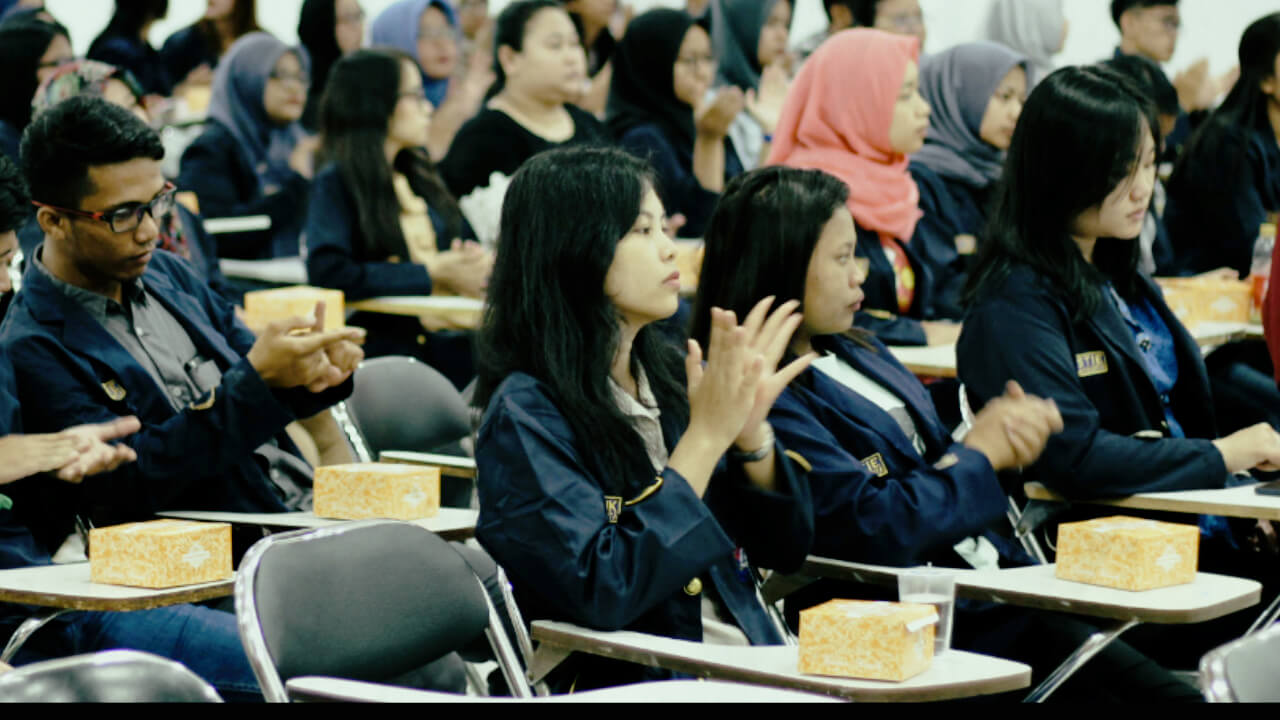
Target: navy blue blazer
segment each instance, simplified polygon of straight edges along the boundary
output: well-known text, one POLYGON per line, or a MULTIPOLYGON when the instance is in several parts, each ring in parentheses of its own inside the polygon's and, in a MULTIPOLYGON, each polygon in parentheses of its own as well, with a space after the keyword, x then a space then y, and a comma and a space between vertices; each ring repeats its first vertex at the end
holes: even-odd
POLYGON ((283 428, 292 420, 317 413, 351 394, 351 382, 317 395, 303 389, 275 390, 268 387, 245 357, 256 339, 235 317, 233 307, 215 294, 182 260, 158 250, 142 277, 144 284, 185 329, 202 355, 216 362, 222 373, 221 385, 180 413, 174 411, 166 394, 139 363, 80 305, 65 295, 33 264, 24 275, 24 283, 0 328, 0 340, 13 363, 27 432, 55 432, 71 426, 136 414, 144 429, 124 441, 136 450, 139 460, 79 485, 51 483, 35 478, 12 484, 18 515, 48 549, 55 549, 72 529, 75 513, 90 516, 99 525, 141 520, 165 508, 258 512, 286 511, 280 493, 253 451, 274 437, 281 449, 298 454, 283 428))
MULTIPOLYGON (((49 553, 37 545, 27 528, 19 521, 12 509, 0 509, 0 570, 33 565, 51 564, 49 553)), ((17 387, 12 366, 6 354, 0 348, 0 437, 23 432, 17 396, 17 387)), ((12 492, 12 485, 0 485, 0 494, 8 495, 12 492)), ((8 606, 0 605, 0 614, 8 606)), ((45 482, 60 482, 47 478, 45 482)))
POLYGON ((972 252, 960 255, 955 238, 965 234, 980 240, 986 229, 991 188, 976 188, 956 180, 945 178, 920 163, 914 162, 909 167, 920 192, 919 206, 923 214, 911 243, 912 248, 930 268, 933 283, 934 311, 939 318, 958 320, 963 317, 964 311, 961 300, 972 252))
MULTIPOLYGON (((944 566, 967 567, 951 548, 966 537, 982 534, 1003 519, 1007 504, 1005 494, 986 456, 953 440, 939 418, 926 388, 879 342, 870 338, 865 348, 846 336, 825 336, 814 342, 817 348, 832 353, 903 400, 926 447, 924 455, 916 452, 910 439, 887 412, 821 371, 809 369, 782 393, 768 416, 780 442, 801 454, 810 463, 809 480, 813 497, 816 528, 813 553, 824 557, 897 566, 910 566, 932 562, 944 566)), ((988 534, 1008 565, 1025 563, 1024 557, 1000 536, 988 534)))
MULTIPOLYGON (((752 562, 784 572, 796 571, 808 554, 813 536, 812 504, 803 470, 778 445, 778 492, 765 492, 751 487, 739 465, 721 464, 702 500, 675 470, 664 469, 657 491, 617 508, 616 522, 610 519, 605 492, 584 461, 584 452, 545 387, 527 374, 517 373, 504 380, 491 400, 479 432, 476 450, 480 512, 476 534, 481 543, 510 574, 525 618, 565 620, 600 630, 630 630, 697 641, 702 639, 701 598, 684 591, 693 578, 709 578, 734 618, 754 644, 780 644, 781 639, 771 625, 742 564, 735 561, 735 548, 744 547, 752 562)), ((664 440, 673 448, 681 431, 663 414, 664 440)), ((653 478, 651 466, 635 470, 653 478)))
MULTIPOLYGON (((720 193, 705 189, 694 175, 692 169, 692 147, 677 148, 657 124, 649 123, 630 128, 618 138, 619 145, 630 153, 649 162, 653 166, 658 178, 666 211, 669 216, 679 213, 685 216, 686 224, 679 233, 684 237, 701 237, 718 201, 720 193)), ((725 141, 725 168, 724 177, 726 181, 743 173, 743 168, 727 137, 725 141)))
POLYGON ((210 121, 201 135, 183 153, 177 187, 195 193, 199 199, 201 214, 207 218, 215 218, 265 215, 271 218, 271 228, 267 230, 224 234, 218 238, 218 257, 254 259, 297 254, 299 236, 304 218, 310 182, 296 172, 274 194, 261 193, 258 177, 231 132, 216 121, 210 121))
POLYGON ((982 296, 967 316, 957 349, 958 371, 975 411, 1003 392, 1007 380, 1016 380, 1029 393, 1056 401, 1064 422, 1064 431, 1051 437, 1041 458, 1023 471, 1027 481, 1038 481, 1068 497, 1087 498, 1120 496, 1144 492, 1223 487, 1229 477, 1222 456, 1211 441, 1217 437, 1209 384, 1200 348, 1166 306, 1158 288, 1145 277, 1139 279, 1142 291, 1173 334, 1179 369, 1178 383, 1169 401, 1187 438, 1169 438, 1162 402, 1147 372, 1131 331, 1110 299, 1104 300, 1093 316, 1075 323, 1059 290, 1027 266, 1014 270, 1003 285, 982 296))
POLYGON ((1280 211, 1280 148, 1270 127, 1246 132, 1235 128, 1221 128, 1215 120, 1200 131, 1220 133, 1224 141, 1212 156, 1188 155, 1181 159, 1168 185, 1168 201, 1164 219, 1174 251, 1176 267, 1180 274, 1195 274, 1229 266, 1243 275, 1250 271, 1253 246, 1269 213, 1280 211), (1232 159, 1237 157, 1243 158, 1237 167, 1232 159))
MULTIPOLYGON (((856 255, 869 261, 868 273, 862 286, 865 297, 862 308, 855 316, 855 326, 871 331, 885 344, 910 346, 928 344, 921 321, 935 319, 933 306, 932 273, 911 245, 919 245, 917 241, 899 242, 909 259, 916 278, 914 303, 906 314, 901 314, 897 298, 896 279, 892 263, 881 245, 878 233, 858 226, 856 255)), ((917 236, 921 232, 918 225, 917 236)))

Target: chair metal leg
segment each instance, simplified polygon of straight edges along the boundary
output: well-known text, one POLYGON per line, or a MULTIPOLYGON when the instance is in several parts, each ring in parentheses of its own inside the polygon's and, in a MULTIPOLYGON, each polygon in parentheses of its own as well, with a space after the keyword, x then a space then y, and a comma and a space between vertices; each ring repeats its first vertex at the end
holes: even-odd
POLYGON ((0 656, 0 662, 9 663, 18 651, 33 634, 42 627, 61 615, 74 611, 69 609, 46 609, 35 615, 28 618, 21 623, 10 638, 0 656))
POLYGON ((1246 637, 1253 634, 1258 631, 1268 627, 1280 620, 1280 593, 1275 599, 1257 619, 1245 634, 1246 637))
POLYGON ((529 669, 530 677, 533 682, 542 683, 548 675, 567 659, 574 651, 558 647, 550 647, 544 642, 536 652, 529 669))
POLYGON ((1027 553, 1039 564, 1047 564, 1047 558, 1035 536, 1035 528, 1023 528, 1024 514, 1013 498, 1008 498, 1009 509, 1006 514, 1014 533, 1027 553))
MULTIPOLYGON (((485 632, 488 641, 513 697, 520 698, 531 698, 534 694, 524 673, 521 672, 521 663, 515 652, 499 615, 485 591, 484 596, 488 608, 489 625, 485 632)), ((485 590, 481 582, 481 591, 485 590)), ((481 581, 477 578, 477 584, 481 581)))
POLYGON ((775 602, 767 602, 763 593, 763 585, 757 574, 753 572, 752 578, 754 582, 757 601, 764 607, 776 630, 787 646, 798 646, 798 639, 788 626, 782 613, 775 602))
POLYGON ((1118 622, 1109 628, 1100 630, 1092 635, 1023 700, 1027 703, 1042 703, 1087 662, 1127 630, 1139 624, 1138 620, 1132 619, 1118 622))
POLYGON ((769 603, 775 603, 787 597, 793 593, 817 581, 817 578, 801 574, 785 575, 774 572, 766 579, 761 588, 761 592, 765 601, 769 603))
POLYGON ((511 585, 504 570, 501 566, 497 566, 497 580, 501 589, 510 624, 516 636, 517 646, 523 658, 527 677, 536 695, 545 697, 551 694, 548 686, 533 674, 533 668, 536 655, 526 624, 515 600, 511 585))
POLYGON ((331 412, 339 427, 350 444, 358 462, 374 462, 376 458, 352 417, 345 401, 336 404, 331 408, 331 412))
POLYGON ((468 683, 477 697, 486 697, 490 696, 487 679, 482 675, 478 666, 469 662, 464 662, 464 668, 468 683))

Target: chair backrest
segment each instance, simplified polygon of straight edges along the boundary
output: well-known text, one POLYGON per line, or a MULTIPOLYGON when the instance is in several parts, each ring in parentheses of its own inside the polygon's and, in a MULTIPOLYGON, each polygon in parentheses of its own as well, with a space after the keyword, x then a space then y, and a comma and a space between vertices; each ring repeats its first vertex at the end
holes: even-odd
MULTIPOLYGON (((369 521, 270 536, 256 543, 245 557, 236 579, 235 604, 244 646, 267 701, 286 701, 284 682, 293 677, 315 675, 378 682, 396 678, 463 647, 487 632, 491 644, 506 641, 505 634, 495 638, 493 620, 495 615, 484 589, 467 563, 447 542, 420 526, 392 521, 369 521)), ((514 654, 508 645, 494 650, 505 672, 510 672, 514 654)))
POLYGON ((467 437, 470 432, 470 415, 465 401, 450 381, 435 369, 413 358, 397 356, 369 359, 361 363, 355 374, 354 390, 346 405, 374 459, 385 450, 433 452, 467 437))
POLYGON ((1280 623, 1227 644, 1206 654, 1200 663, 1200 676, 1201 688, 1207 700, 1213 702, 1280 702, 1280 623))
POLYGON ((180 663, 147 653, 130 650, 115 650, 36 663, 0 675, 0 702, 222 702, 215 689, 180 663))

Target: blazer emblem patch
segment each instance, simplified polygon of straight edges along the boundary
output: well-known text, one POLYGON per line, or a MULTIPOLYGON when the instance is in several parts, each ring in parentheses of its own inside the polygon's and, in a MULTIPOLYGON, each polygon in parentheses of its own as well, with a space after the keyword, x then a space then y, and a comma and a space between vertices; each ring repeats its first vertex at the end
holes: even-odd
POLYGON ((605 509, 609 524, 617 524, 623 507, 623 498, 615 496, 605 496, 605 509))
POLYGON ((881 454, 877 453, 861 461, 867 471, 878 477, 885 477, 889 475, 889 472, 881 454))
POLYGON ((1076 355, 1077 372, 1079 377, 1083 378, 1106 374, 1108 370, 1107 358, 1103 351, 1095 351, 1091 352, 1081 353, 1076 355))
POLYGON ((102 387, 110 400, 118 402, 124 399, 128 392, 115 380, 110 380, 103 383, 102 387))

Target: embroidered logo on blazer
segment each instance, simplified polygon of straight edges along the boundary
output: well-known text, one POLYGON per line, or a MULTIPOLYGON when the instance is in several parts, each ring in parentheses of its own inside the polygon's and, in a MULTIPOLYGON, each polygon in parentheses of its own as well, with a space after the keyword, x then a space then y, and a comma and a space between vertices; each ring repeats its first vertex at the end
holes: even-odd
POLYGON ((128 392, 115 380, 110 380, 103 383, 102 387, 106 393, 110 400, 118 402, 124 399, 128 392))
POLYGON ((877 453, 861 461, 867 471, 878 477, 884 477, 888 476, 889 472, 881 454, 877 453))
POLYGON ((605 508, 609 524, 617 524, 623 507, 623 498, 615 496, 605 496, 605 508))
POLYGON ((934 465, 935 469, 941 471, 949 469, 959 464, 959 459, 957 455, 953 453, 947 453, 934 465))
POLYGON ((1091 352, 1081 353, 1076 355, 1077 375, 1082 378, 1096 376, 1108 373, 1108 366, 1106 356, 1103 351, 1095 351, 1091 352))

